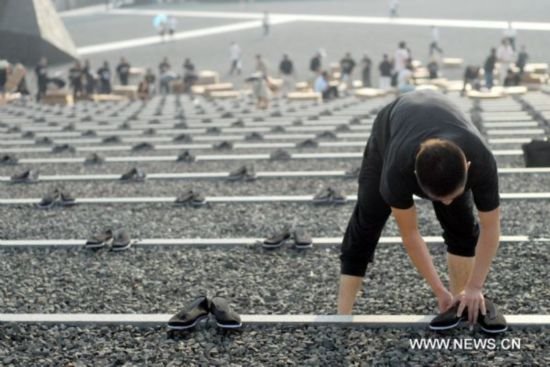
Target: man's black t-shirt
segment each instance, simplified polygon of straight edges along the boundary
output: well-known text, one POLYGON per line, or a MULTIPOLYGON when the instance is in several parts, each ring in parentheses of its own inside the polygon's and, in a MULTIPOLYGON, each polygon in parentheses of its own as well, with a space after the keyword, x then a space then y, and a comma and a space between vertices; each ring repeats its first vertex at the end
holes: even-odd
POLYGON ((426 194, 419 188, 414 171, 415 159, 421 143, 431 138, 437 138, 453 142, 463 150, 467 159, 471 164, 468 171, 466 190, 471 189, 476 207, 481 211, 490 211, 499 207, 499 198, 497 166, 494 157, 477 129, 457 107, 443 95, 432 91, 406 93, 380 112, 389 117, 378 119, 373 129, 374 144, 383 159, 380 181, 380 193, 389 206, 401 209, 410 208, 413 204, 413 194, 427 199, 426 194))
POLYGON ((282 74, 287 75, 291 75, 293 72, 293 65, 292 61, 288 60, 285 60, 281 61, 279 69, 282 74))

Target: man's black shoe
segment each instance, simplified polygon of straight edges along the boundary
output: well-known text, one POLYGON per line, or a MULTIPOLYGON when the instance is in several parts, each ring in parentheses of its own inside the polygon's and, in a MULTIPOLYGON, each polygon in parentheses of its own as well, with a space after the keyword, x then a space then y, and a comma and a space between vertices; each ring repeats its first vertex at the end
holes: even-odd
POLYGON ((38 145, 51 145, 53 144, 53 140, 50 138, 45 136, 40 138, 39 138, 35 140, 35 144, 38 145))
POLYGON ((60 193, 58 189, 54 189, 53 191, 45 195, 37 205, 36 203, 36 207, 40 209, 50 209, 54 207, 59 197, 60 193))
POLYGON ((242 323, 239 314, 232 310, 227 300, 223 298, 219 297, 214 297, 211 301, 210 310, 214 317, 216 321, 218 327, 230 329, 234 329, 242 327, 242 323))
POLYGON ((22 134, 22 138, 31 139, 35 137, 35 133, 32 131, 26 131, 22 134))
POLYGON ((233 145, 231 142, 225 141, 223 141, 213 145, 213 149, 218 150, 229 150, 233 149, 233 145))
POLYGON ((273 117, 283 117, 283 115, 281 111, 275 111, 271 113, 270 116, 273 117))
POLYGON ((486 315, 479 314, 477 321, 479 325, 481 330, 487 333, 495 334, 505 332, 507 329, 507 323, 504 317, 498 310, 492 301, 485 298, 486 315))
POLYGON ((245 127, 245 124, 243 120, 241 119, 239 119, 237 120, 231 124, 231 127, 245 127))
POLYGON ((18 159, 15 156, 11 155, 4 155, 0 157, 0 165, 15 165, 18 163, 18 159))
POLYGON ((189 329, 194 327, 202 320, 207 318, 210 312, 210 302, 205 296, 201 296, 195 300, 181 311, 172 316, 168 322, 168 328, 174 330, 182 330, 189 329))
POLYGON ((347 132, 351 131, 350 127, 346 124, 341 124, 336 127, 335 131, 340 132, 347 132))
POLYGON ((192 136, 188 134, 182 133, 184 134, 180 134, 174 137, 173 140, 174 142, 178 142, 191 143, 193 140, 192 136))
POLYGON ((264 140, 264 136, 261 133, 257 132, 252 132, 248 134, 244 137, 245 141, 259 141, 264 140))
POLYGON ((141 151, 154 150, 155 147, 151 144, 147 142, 142 142, 137 144, 132 147, 132 151, 141 151))
POLYGON ((276 133, 284 133, 286 131, 284 127, 279 125, 278 126, 274 126, 271 130, 271 132, 276 133))
POLYGON ((253 166, 241 166, 235 170, 231 171, 228 176, 228 180, 231 181, 237 181, 241 180, 252 181, 256 179, 256 175, 255 170, 253 166))
POLYGON ((333 132, 331 131, 324 131, 324 132, 317 134, 317 138, 320 139, 330 139, 332 140, 337 139, 337 135, 333 132))
POLYGON ((143 131, 143 135, 149 136, 156 135, 157 132, 156 131, 154 128, 148 128, 143 131))
POLYGON ((188 163, 193 162, 195 161, 195 157, 189 150, 185 150, 177 156, 177 161, 180 162, 186 162, 188 163))
POLYGON ((176 123, 174 126, 175 129, 187 129, 188 127, 187 123, 183 122, 178 122, 180 123, 176 123))
POLYGON ((93 137, 97 136, 97 133, 93 130, 89 129, 91 130, 87 130, 81 133, 81 136, 86 137, 93 137))
POLYGON ((222 131, 221 130, 219 127, 210 127, 206 129, 206 134, 218 135, 221 134, 222 131))
POLYGON ((268 249, 272 249, 281 247, 291 236, 291 233, 289 229, 284 229, 283 231, 265 239, 262 244, 262 247, 268 249))
POLYGON ((99 154, 96 153, 92 153, 86 157, 84 163, 85 164, 100 164, 104 162, 104 158, 99 155, 99 154))
POLYGON ((293 232, 294 242, 296 249, 307 249, 312 247, 313 245, 312 239, 311 237, 306 231, 301 229, 298 229, 293 232))
POLYGON ((234 118, 234 114, 231 112, 224 112, 221 116, 222 119, 225 119, 234 118))
POLYGON ((317 148, 319 145, 319 143, 313 139, 306 139, 306 140, 296 143, 296 148, 317 148))
POLYGON ((103 143, 108 144, 113 144, 120 143, 121 141, 120 137, 115 135, 116 136, 111 136, 105 137, 102 141, 103 143))
POLYGON ((459 306, 459 302, 458 302, 448 310, 438 315, 430 322, 429 327, 432 330, 448 330, 457 327, 461 321, 467 321, 468 314, 467 307, 459 318, 457 314, 459 306))
POLYGON ((12 176, 11 175, 10 181, 13 183, 33 183, 37 181, 39 176, 38 172, 37 172, 33 170, 27 170, 23 172, 12 176))
POLYGON ((111 250, 114 251, 123 251, 128 249, 131 247, 132 243, 130 236, 126 230, 122 229, 120 229, 113 234, 113 240, 111 246, 111 250))
POLYGON ((302 119, 298 118, 297 118, 293 120, 293 125, 296 126, 302 126, 303 124, 303 123, 302 119))
POLYGON ((341 192, 338 190, 332 188, 328 188, 332 191, 331 196, 331 200, 333 204, 345 204, 347 200, 346 196, 341 192))
POLYGON ((314 204, 320 205, 325 204, 344 204, 346 201, 346 196, 337 190, 331 187, 328 187, 321 190, 315 195, 312 200, 314 204))
POLYGON ((275 160, 286 161, 292 159, 292 157, 290 153, 285 150, 281 149, 277 149, 270 154, 270 160, 275 160))
POLYGON ((185 206, 190 205, 194 207, 204 206, 206 203, 205 197, 199 192, 191 189, 188 189, 176 198, 175 203, 176 205, 185 206))
POLYGON ((84 247, 88 249, 95 249, 102 248, 111 243, 113 239, 113 234, 111 229, 108 229, 103 232, 95 234, 90 238, 85 243, 84 247))
POLYGON ((71 153, 75 153, 76 151, 76 149, 72 146, 68 144, 61 144, 53 146, 51 152, 55 154, 64 153, 64 152, 71 153))
POLYGON ((137 168, 132 168, 131 170, 121 175, 120 180, 124 182, 143 182, 146 178, 146 174, 141 169, 137 168))
POLYGON ((75 198, 69 193, 65 191, 61 191, 59 194, 58 201, 60 205, 64 207, 73 206, 76 204, 75 198))

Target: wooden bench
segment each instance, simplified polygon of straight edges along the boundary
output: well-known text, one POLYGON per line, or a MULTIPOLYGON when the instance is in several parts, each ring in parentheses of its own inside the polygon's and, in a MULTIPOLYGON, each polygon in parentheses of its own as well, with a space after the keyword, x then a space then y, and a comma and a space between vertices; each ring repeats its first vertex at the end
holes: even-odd
POLYGON ((199 86, 202 85, 219 84, 219 74, 214 71, 204 70, 199 72, 197 82, 196 80, 195 85, 199 86))
POLYGON ((361 99, 366 99, 378 97, 386 95, 388 91, 380 89, 372 88, 360 88, 355 91, 355 96, 361 99))
POLYGON ((249 90, 238 91, 236 90, 232 90, 230 91, 214 91, 209 93, 209 97, 212 99, 239 99, 243 96, 246 95, 250 95, 252 92, 249 90))
POLYGON ((308 82, 299 82, 295 83, 295 90, 298 92, 310 92, 312 91, 311 87, 308 82))
POLYGON ((53 91, 47 91, 45 96, 42 97, 41 102, 46 104, 55 105, 62 105, 64 106, 69 105, 73 105, 74 101, 72 93, 66 90, 57 90, 53 91))
POLYGON ((95 102, 119 102, 128 100, 128 98, 124 96, 120 95, 108 94, 94 94, 90 96, 91 100, 95 102))
POLYGON ((481 91, 471 90, 467 92, 467 96, 472 99, 496 99, 504 97, 505 96, 504 91, 496 89, 498 90, 485 91, 481 91))
POLYGON ((443 58, 442 60, 442 64, 444 67, 453 68, 460 67, 462 66, 464 62, 462 58, 443 58))
POLYGON ((320 102, 322 101, 322 97, 321 93, 315 92, 291 92, 287 94, 287 97, 288 101, 313 101, 320 102))
POLYGON ((133 100, 137 99, 138 95, 138 87, 134 85, 129 85, 125 86, 121 85, 116 85, 112 87, 112 94, 125 97, 131 100, 133 100))
POLYGON ((548 64, 546 63, 527 63, 524 69, 524 71, 528 73, 541 74, 547 74, 548 70, 548 64))

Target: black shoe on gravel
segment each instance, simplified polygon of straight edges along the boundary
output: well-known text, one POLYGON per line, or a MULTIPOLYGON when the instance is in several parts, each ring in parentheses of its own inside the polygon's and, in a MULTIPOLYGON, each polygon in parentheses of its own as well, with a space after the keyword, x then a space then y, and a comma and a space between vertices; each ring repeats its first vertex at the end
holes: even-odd
POLYGON ((188 134, 182 133, 184 134, 180 134, 174 137, 173 140, 174 142, 191 143, 193 140, 192 136, 188 134))
POLYGON ((293 234, 295 247, 297 249, 305 249, 312 248, 313 244, 312 238, 306 231, 301 229, 296 229, 293 234))
POLYGON ((261 133, 257 132, 252 132, 248 134, 247 134, 244 139, 246 141, 259 141, 264 140, 264 136, 261 133))
POLYGON ((498 310, 492 301, 491 301, 486 298, 485 297, 486 315, 479 314, 477 321, 481 330, 487 333, 493 334, 504 333, 507 329, 507 323, 504 317, 498 310))
POLYGON ((338 205, 341 204, 345 204, 347 200, 346 196, 341 192, 338 190, 332 188, 328 188, 331 190, 331 202, 338 205))
POLYGON ((69 193, 65 191, 61 191, 59 195, 58 200, 59 204, 64 207, 74 206, 76 203, 75 198, 69 193))
POLYGON ((189 150, 185 150, 177 156, 177 161, 179 162, 183 162, 190 163, 195 161, 195 157, 189 150))
POLYGON ((202 320, 208 318, 210 311, 210 302, 205 296, 201 296, 195 300, 187 306, 181 311, 172 316, 168 322, 167 327, 172 330, 183 330, 190 329, 194 327, 202 320))
POLYGON ((253 166, 248 166, 244 165, 230 172, 227 179, 230 181, 240 181, 238 180, 252 181, 256 179, 256 175, 255 170, 253 166))
POLYGON ((146 174, 141 169, 137 168, 132 168, 131 170, 121 175, 120 180, 124 182, 143 182, 146 178, 146 174))
POLYGON ((324 188, 316 193, 313 198, 312 200, 314 204, 319 205, 331 204, 332 194, 332 189, 329 187, 325 188, 324 188))
POLYGON ((42 137, 35 140, 35 142, 36 145, 51 145, 53 144, 53 140, 51 138, 47 137, 42 137))
POLYGON ((176 198, 175 204, 181 206, 186 206, 188 205, 196 207, 202 206, 206 204, 205 197, 199 192, 195 191, 189 188, 176 198))
POLYGON ((132 147, 132 151, 141 151, 154 150, 155 147, 151 144, 147 142, 142 142, 137 144, 132 147))
POLYGON ((84 247, 88 249, 97 249, 102 248, 108 245, 110 245, 113 239, 113 233, 111 229, 108 229, 103 232, 95 234, 90 238, 85 243, 84 247))
POLYGON ((239 314, 234 311, 230 306, 227 300, 223 298, 219 297, 214 297, 211 301, 210 310, 214 317, 216 321, 217 326, 221 328, 228 329, 236 329, 242 327, 242 323, 239 314))
POLYGON ((76 151, 76 149, 72 146, 68 144, 61 144, 53 146, 51 152, 55 154, 64 153, 75 153, 76 151))
POLYGON ((114 251, 123 251, 127 250, 131 247, 132 243, 130 236, 126 230, 122 229, 120 229, 113 234, 113 240, 111 246, 111 250, 114 251))
POLYGON ((0 165, 15 165, 18 163, 18 159, 15 156, 11 155, 2 155, 0 158, 0 165))
POLYGON ((35 183, 38 179, 39 175, 37 171, 31 170, 27 170, 23 172, 18 174, 13 175, 10 179, 11 183, 17 183, 15 184, 24 183, 35 183))
POLYGON ((317 138, 320 139, 328 139, 333 140, 337 139, 337 135, 334 132, 330 131, 324 131, 324 132, 317 134, 317 138))
POLYGON ((233 149, 233 145, 231 142, 225 141, 223 141, 213 145, 213 149, 216 150, 229 150, 233 149))
POLYGON ((49 193, 44 196, 43 197, 40 202, 36 204, 36 207, 40 209, 50 209, 54 207, 60 195, 60 193, 58 189, 54 189, 53 191, 49 193))
POLYGON ((292 158, 291 154, 287 151, 282 149, 277 149, 270 154, 270 160, 274 160, 283 161, 291 160, 292 158))
POLYGON ((282 126, 278 125, 279 126, 274 126, 271 130, 271 132, 276 133, 283 133, 287 130, 282 126))
POLYGON ((302 149, 305 148, 311 149, 312 148, 316 148, 320 145, 319 144, 316 140, 312 139, 306 139, 306 140, 296 143, 296 148, 302 149))
POLYGON ((115 135, 116 136, 111 136, 105 137, 102 141, 102 143, 107 144, 117 144, 121 142, 121 141, 120 137, 115 135))
POLYGON ((446 311, 438 315, 429 323, 429 329, 439 331, 452 329, 456 327, 463 321, 467 321, 467 314, 468 316, 467 307, 459 318, 457 315, 459 303, 456 304, 446 311))
POLYGON ((104 162, 104 158, 102 157, 97 153, 90 153, 85 159, 84 164, 100 164, 104 162))
POLYGON ((284 230, 269 237, 263 241, 262 246, 264 248, 269 249, 273 249, 281 247, 291 236, 291 233, 289 229, 284 229, 284 230))
POLYGON ((81 136, 84 137, 96 137, 97 135, 97 133, 93 130, 89 129, 91 130, 87 130, 81 133, 81 136))

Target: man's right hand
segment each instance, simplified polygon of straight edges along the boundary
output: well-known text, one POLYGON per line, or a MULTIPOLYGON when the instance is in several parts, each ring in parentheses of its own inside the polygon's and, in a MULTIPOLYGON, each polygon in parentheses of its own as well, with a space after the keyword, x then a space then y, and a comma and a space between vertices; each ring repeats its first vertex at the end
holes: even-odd
POLYGON ((452 294, 446 289, 445 289, 436 295, 438 303, 439 312, 442 313, 448 310, 453 304, 454 298, 452 294))

